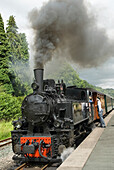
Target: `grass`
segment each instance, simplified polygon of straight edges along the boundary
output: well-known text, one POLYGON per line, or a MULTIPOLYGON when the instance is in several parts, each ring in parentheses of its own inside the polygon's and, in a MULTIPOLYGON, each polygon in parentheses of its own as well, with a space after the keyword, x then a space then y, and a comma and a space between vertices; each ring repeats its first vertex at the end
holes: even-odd
POLYGON ((11 137, 11 132, 13 129, 12 121, 7 122, 3 121, 0 121, 0 140, 7 139, 5 138, 11 137))

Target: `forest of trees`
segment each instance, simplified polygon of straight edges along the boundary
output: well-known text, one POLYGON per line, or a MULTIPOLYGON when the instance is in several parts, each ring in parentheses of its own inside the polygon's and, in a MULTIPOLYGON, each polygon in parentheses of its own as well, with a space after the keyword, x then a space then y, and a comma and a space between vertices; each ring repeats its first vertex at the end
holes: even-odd
MULTIPOLYGON (((21 66, 30 68, 29 67, 29 51, 25 33, 19 33, 18 30, 14 16, 10 16, 8 20, 7 21, 7 25, 5 29, 3 19, 1 13, 0 15, 0 119, 10 120, 18 117, 21 116, 21 104, 23 99, 26 94, 30 94, 29 93, 31 89, 30 86, 29 77, 27 81, 25 77, 24 78, 25 81, 22 81, 23 75, 22 73, 21 75, 21 66)), ((86 81, 80 79, 78 74, 76 72, 69 64, 65 63, 57 72, 51 72, 46 75, 46 78, 52 78, 56 80, 61 79, 59 80, 63 79, 67 86, 74 85, 78 87, 84 88, 88 87, 90 88, 94 88, 102 92, 108 93, 109 94, 114 97, 114 89, 107 89, 105 90, 99 87, 94 87, 96 86, 91 85, 86 81)))
POLYGON ((26 35, 23 33, 19 33, 18 30, 14 16, 10 16, 8 20, 7 21, 7 25, 5 30, 4 25, 3 19, 1 13, 0 16, 0 118, 2 119, 7 118, 5 119, 14 118, 14 115, 19 115, 21 111, 20 110, 21 103, 24 95, 28 93, 27 92, 30 88, 29 84, 26 82, 22 82, 20 76, 16 70, 16 66, 19 64, 22 65, 20 64, 28 65, 29 55, 28 42, 27 44, 26 35), (23 96, 19 98, 18 96, 23 96))
POLYGON ((4 23, 1 14, 0 15, 0 91, 4 91, 15 96, 24 96, 22 95, 26 94, 26 84, 22 83, 18 74, 16 71, 15 66, 19 63, 23 63, 26 65, 28 64, 29 56, 28 48, 28 44, 26 40, 26 37, 24 33, 18 33, 18 28, 16 24, 14 16, 10 16, 8 21, 7 22, 7 26, 5 31, 4 27, 4 23))

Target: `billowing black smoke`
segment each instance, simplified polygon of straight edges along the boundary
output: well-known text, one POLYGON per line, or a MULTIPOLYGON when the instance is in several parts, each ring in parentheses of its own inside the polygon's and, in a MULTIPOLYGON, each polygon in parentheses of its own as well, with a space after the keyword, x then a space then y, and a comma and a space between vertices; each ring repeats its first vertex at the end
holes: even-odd
POLYGON ((65 58, 69 60, 78 64, 83 67, 90 67, 97 66, 106 61, 109 57, 113 55, 114 50, 113 49, 113 45, 112 41, 109 41, 108 37, 103 29, 98 29, 96 25, 94 17, 90 16, 85 5, 84 4, 84 0, 51 0, 40 9, 41 10, 34 9, 29 13, 29 17, 34 34, 34 41, 32 49, 34 57, 34 68, 43 68, 44 64, 48 61, 52 59, 52 56, 57 57, 55 58, 61 57, 65 58))

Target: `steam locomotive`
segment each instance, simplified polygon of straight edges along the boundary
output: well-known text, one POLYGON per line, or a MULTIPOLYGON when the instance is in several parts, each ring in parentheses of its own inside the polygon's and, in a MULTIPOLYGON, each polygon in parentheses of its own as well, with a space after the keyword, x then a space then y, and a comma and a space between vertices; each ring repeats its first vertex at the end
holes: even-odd
POLYGON ((62 81, 55 84, 55 81, 52 79, 43 80, 43 69, 35 69, 34 72, 35 79, 32 85, 33 93, 25 97, 23 101, 21 109, 22 109, 22 117, 15 121, 13 121, 14 130, 11 132, 12 138, 12 147, 15 154, 13 157, 14 160, 26 161, 43 162, 61 162, 61 154, 64 148, 72 147, 76 147, 78 139, 81 135, 88 135, 91 131, 90 124, 95 120, 99 119, 96 104, 97 101, 96 98, 99 95, 103 99, 104 103, 104 114, 113 108, 113 99, 108 97, 108 106, 107 103, 107 96, 96 91, 92 89, 81 88, 77 88, 74 86, 66 87, 65 83, 62 81), (90 112, 89 105, 89 96, 92 96, 93 102, 90 112), (82 112, 82 107, 84 104, 84 109, 82 112))

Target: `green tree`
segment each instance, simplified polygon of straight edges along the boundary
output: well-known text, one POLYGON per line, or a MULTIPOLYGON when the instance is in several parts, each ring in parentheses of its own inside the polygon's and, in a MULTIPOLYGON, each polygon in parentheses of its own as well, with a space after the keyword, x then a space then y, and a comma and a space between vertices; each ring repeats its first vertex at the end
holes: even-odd
POLYGON ((7 37, 4 29, 4 24, 1 14, 0 15, 0 84, 1 88, 0 86, 1 91, 6 91, 8 93, 12 93, 13 91, 12 85, 10 81, 9 74, 9 63, 8 52, 9 50, 7 37))
POLYGON ((21 61, 27 62, 29 58, 28 48, 28 44, 26 39, 26 35, 23 33, 18 33, 18 28, 16 24, 14 16, 10 16, 8 21, 6 30, 8 39, 9 39, 10 52, 9 56, 10 54, 10 59, 13 64, 16 62, 21 61))
POLYGON ((26 94, 27 84, 26 86, 23 82, 22 84, 20 72, 21 66, 23 63, 27 64, 29 57, 28 48, 28 44, 26 40, 26 37, 24 33, 18 33, 18 28, 16 24, 14 16, 10 16, 8 21, 6 30, 7 36, 7 37, 9 40, 9 46, 10 50, 9 51, 10 69, 10 80, 11 80, 14 91, 14 95, 17 96, 21 96, 25 94, 26 94))
POLYGON ((48 72, 47 78, 52 78, 56 80, 56 81, 59 80, 63 79, 67 86, 75 86, 79 88, 90 88, 94 87, 87 82, 88 81, 82 80, 80 79, 79 76, 73 68, 67 63, 63 64, 62 65, 62 66, 57 69, 56 72, 53 70, 50 71, 50 73, 48 72))
POLYGON ((26 38, 26 37, 25 33, 19 33, 19 42, 18 51, 20 55, 20 60, 23 62, 28 62, 29 56, 29 54, 28 49, 29 51, 28 44, 26 38))
POLYGON ((17 32, 19 32, 17 30, 18 28, 16 24, 15 19, 13 16, 10 16, 8 22, 7 20, 8 23, 7 24, 6 31, 9 42, 9 48, 10 46, 9 54, 9 58, 12 64, 13 63, 14 64, 15 63, 17 59, 19 54, 17 52, 19 41, 17 32))

